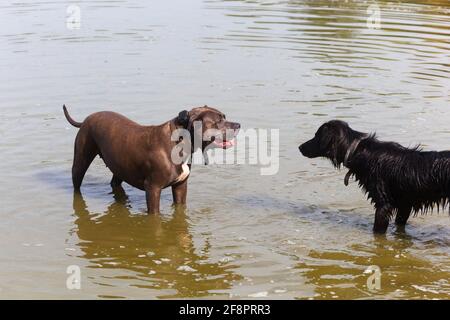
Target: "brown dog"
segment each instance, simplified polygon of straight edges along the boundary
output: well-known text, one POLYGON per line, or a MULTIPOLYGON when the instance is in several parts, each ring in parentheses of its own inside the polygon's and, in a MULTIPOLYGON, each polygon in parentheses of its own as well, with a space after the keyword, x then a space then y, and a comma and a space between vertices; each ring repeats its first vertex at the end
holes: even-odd
POLYGON ((89 116, 81 123, 76 121, 71 118, 65 106, 63 106, 64 113, 69 123, 80 129, 75 140, 74 157, 72 171, 72 179, 75 190, 79 192, 82 181, 87 170, 94 158, 99 155, 113 174, 111 184, 112 188, 120 188, 123 181, 146 192, 147 207, 149 213, 159 213, 160 195, 163 188, 172 187, 173 200, 175 204, 186 204, 187 182, 191 166, 185 162, 177 163, 173 159, 173 150, 187 143, 190 137, 191 146, 190 151, 194 152, 200 148, 204 151, 206 147, 213 147, 228 148, 234 144, 234 138, 240 128, 240 124, 226 121, 223 113, 207 106, 194 108, 190 111, 181 111, 177 117, 158 126, 142 126, 117 113, 105 111, 95 113, 89 116), (187 140, 181 137, 177 140, 172 138, 173 132, 179 129, 185 129, 188 134, 187 140), (194 144, 194 139, 200 139, 201 143, 197 148, 194 144), (230 130, 232 137, 228 141, 226 137, 230 136, 230 130), (193 124, 201 124, 200 130, 198 125, 193 124))

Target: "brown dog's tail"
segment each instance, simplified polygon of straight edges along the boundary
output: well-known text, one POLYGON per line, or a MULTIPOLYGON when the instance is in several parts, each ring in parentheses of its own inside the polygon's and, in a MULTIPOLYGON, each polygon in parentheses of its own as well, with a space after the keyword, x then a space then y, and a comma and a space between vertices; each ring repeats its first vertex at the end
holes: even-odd
POLYGON ((80 128, 82 124, 82 122, 78 122, 72 119, 67 110, 66 106, 64 104, 63 107, 64 114, 68 122, 75 127, 80 128))

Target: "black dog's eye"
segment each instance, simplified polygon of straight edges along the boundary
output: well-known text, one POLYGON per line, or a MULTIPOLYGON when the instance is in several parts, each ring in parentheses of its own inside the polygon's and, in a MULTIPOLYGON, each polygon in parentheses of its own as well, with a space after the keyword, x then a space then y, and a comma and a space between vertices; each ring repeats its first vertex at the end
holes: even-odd
POLYGON ((322 136, 326 136, 329 132, 329 128, 330 129, 328 125, 323 125, 320 131, 320 134, 318 131, 318 134, 322 136))

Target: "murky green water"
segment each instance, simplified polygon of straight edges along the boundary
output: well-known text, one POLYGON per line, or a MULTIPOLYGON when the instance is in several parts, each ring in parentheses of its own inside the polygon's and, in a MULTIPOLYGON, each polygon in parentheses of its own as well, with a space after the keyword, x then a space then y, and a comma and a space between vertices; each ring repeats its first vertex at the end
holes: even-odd
POLYGON ((381 10, 381 29, 366 28, 368 2, 360 1, 180 1, 78 1, 81 11, 81 30, 66 29, 66 1, 3 1, 0 5, 0 178, 0 246, 0 298, 226 298, 450 298, 450 226, 447 212, 412 218, 403 235, 391 227, 385 237, 372 236, 373 211, 354 183, 346 188, 343 184, 344 172, 335 171, 327 161, 301 158, 296 146, 311 137, 322 121, 340 117, 361 131, 376 131, 381 139, 394 140, 406 145, 421 143, 428 149, 450 149, 450 3, 445 0, 392 2, 376 1, 381 10), (97 158, 84 181, 83 197, 73 196, 70 175, 75 130, 65 121, 60 106, 67 103, 75 119, 80 119, 97 110, 114 110, 144 124, 157 124, 175 116, 183 108, 205 104, 216 106, 247 128, 280 128, 280 172, 273 176, 261 176, 258 165, 196 166, 190 178, 188 210, 175 212, 172 208, 170 190, 163 191, 161 216, 147 216, 144 193, 126 186, 126 195, 112 195, 109 185, 111 174, 97 158), (373 292, 366 287, 368 275, 363 271, 372 264, 381 267, 381 289, 373 292), (77 264, 81 269, 81 290, 66 289, 66 267, 77 264))

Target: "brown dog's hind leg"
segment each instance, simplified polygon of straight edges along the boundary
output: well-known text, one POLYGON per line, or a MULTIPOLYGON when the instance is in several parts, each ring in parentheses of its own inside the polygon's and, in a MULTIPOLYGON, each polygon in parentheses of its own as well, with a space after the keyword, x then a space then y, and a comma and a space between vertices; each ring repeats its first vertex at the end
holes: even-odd
POLYGON ((185 179, 185 180, 177 184, 172 186, 172 190, 173 200, 174 204, 186 204, 187 192, 187 180, 189 179, 185 179))
POLYGON ((87 170, 97 154, 98 154, 98 150, 97 146, 91 137, 82 129, 78 133, 75 142, 74 153, 74 157, 72 169, 72 178, 73 184, 75 191, 79 191, 84 177, 87 170))
POLYGON ((146 181, 145 180, 144 186, 146 194, 146 198, 148 213, 152 214, 156 214, 160 213, 160 203, 161 187, 156 186, 151 184, 146 181))

